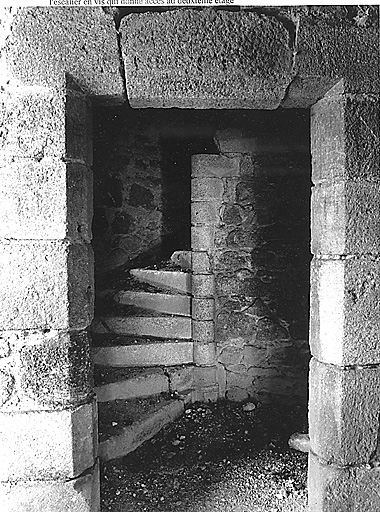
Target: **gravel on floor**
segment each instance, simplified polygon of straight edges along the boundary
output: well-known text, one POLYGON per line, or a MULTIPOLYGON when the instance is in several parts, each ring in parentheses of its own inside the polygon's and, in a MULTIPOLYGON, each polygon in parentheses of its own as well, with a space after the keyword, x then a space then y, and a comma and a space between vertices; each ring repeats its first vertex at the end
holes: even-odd
POLYGON ((195 404, 187 408, 183 416, 162 430, 152 439, 127 456, 102 465, 102 512, 303 512, 307 511, 307 454, 291 450, 286 442, 294 431, 307 432, 306 405, 292 407, 259 405, 251 403, 239 404, 226 401, 207 404, 195 404))

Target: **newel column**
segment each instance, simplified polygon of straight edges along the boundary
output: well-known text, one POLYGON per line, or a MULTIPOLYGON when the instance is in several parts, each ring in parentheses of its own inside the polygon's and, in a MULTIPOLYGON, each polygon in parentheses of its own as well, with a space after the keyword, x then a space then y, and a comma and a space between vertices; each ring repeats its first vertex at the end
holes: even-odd
POLYGON ((380 244, 379 98, 374 94, 346 94, 339 83, 329 94, 312 108, 312 150, 314 186, 312 196, 312 251, 314 255, 311 274, 311 349, 309 421, 310 425, 311 449, 309 460, 309 503, 311 511, 371 511, 380 509, 380 474, 377 468, 380 462, 380 244))
POLYGON ((68 84, 57 89, 35 86, 19 86, 1 93, 0 110, 4 127, 0 139, 0 450, 0 502, 2 511, 87 512, 99 511, 99 490, 97 456, 96 404, 92 390, 92 374, 89 338, 86 330, 93 317, 93 258, 90 244, 92 211, 91 140, 90 106, 86 97, 74 85, 68 84))

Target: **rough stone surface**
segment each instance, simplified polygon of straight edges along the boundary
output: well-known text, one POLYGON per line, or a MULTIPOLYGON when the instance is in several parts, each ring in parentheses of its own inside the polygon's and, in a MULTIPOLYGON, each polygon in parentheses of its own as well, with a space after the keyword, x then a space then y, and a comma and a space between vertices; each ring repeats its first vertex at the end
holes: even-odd
POLYGON ((193 274, 192 279, 192 292, 193 296, 198 298, 201 297, 208 297, 212 298, 214 295, 215 287, 214 276, 206 274, 193 274))
POLYGON ((328 463, 344 466, 367 464, 377 464, 380 459, 380 450, 378 445, 380 401, 379 397, 380 381, 380 372, 378 368, 341 369, 333 366, 320 363, 313 358, 311 362, 309 381, 310 390, 309 407, 309 432, 312 451, 328 463))
POLYGON ((213 366, 216 362, 215 345, 211 339, 208 343, 206 338, 205 340, 200 340, 200 342, 194 343, 194 364, 202 366, 213 366))
POLYGON ((87 471, 82 475, 77 478, 67 481, 63 480, 28 482, 16 482, 0 483, 0 500, 3 512, 18 512, 22 510, 28 510, 28 512, 39 512, 43 510, 45 512, 100 512, 100 502, 99 497, 100 493, 99 468, 97 463, 93 468, 87 471))
POLYGON ((95 409, 95 402, 70 410, 47 412, 2 413, 0 417, 1 445, 3 460, 0 470, 0 481, 69 479, 81 475, 84 471, 93 466, 96 447, 96 424, 95 409))
POLYGON ((167 314, 183 316, 190 316, 190 304, 191 298, 188 296, 176 294, 150 293, 148 292, 122 291, 113 296, 115 301, 121 304, 132 305, 146 309, 167 314))
POLYGON ((324 180, 332 180, 341 178, 350 179, 368 179, 379 178, 379 169, 378 162, 380 158, 380 105, 378 96, 361 94, 355 95, 346 94, 343 84, 339 83, 330 94, 311 108, 311 142, 313 181, 317 183, 324 180))
MULTIPOLYGON (((375 22, 362 25, 348 21, 328 20, 311 16, 300 16, 297 38, 297 54, 295 64, 297 77, 306 82, 310 79, 312 84, 316 76, 324 79, 318 92, 321 98, 325 91, 326 79, 339 81, 343 76, 347 92, 362 92, 378 94, 379 90, 379 75, 380 65, 377 44, 379 32, 375 22)), ((356 20, 360 19, 359 12, 356 20)))
POLYGON ((376 254, 380 253, 379 241, 380 237, 380 211, 378 203, 380 188, 380 183, 367 181, 355 182, 348 181, 344 183, 340 181, 336 183, 325 183, 314 187, 312 197, 312 250, 314 254, 337 254, 341 255, 376 254))
POLYGON ((188 364, 193 362, 193 343, 189 341, 173 343, 171 342, 148 344, 119 346, 96 348, 94 349, 93 358, 95 364, 103 365, 132 367, 139 366, 173 366, 183 364, 188 364))
MULTIPOLYGON (((215 333, 215 325, 213 320, 206 320, 202 321, 194 320, 192 322, 192 338, 195 342, 199 342, 210 343, 214 341, 215 333)), ((203 363, 198 363, 201 364, 203 363)))
POLYGON ((92 251, 88 246, 80 245, 70 245, 64 242, 56 241, 2 241, 0 248, 1 259, 0 274, 0 301, 4 306, 0 319, 1 329, 35 329, 39 328, 48 329, 85 328, 91 323, 93 312, 93 282, 92 251))
POLYGON ((86 166, 78 163, 67 163, 51 158, 43 158, 40 162, 29 159, 23 159, 7 165, 1 169, 1 178, 0 192, 2 199, 0 209, 0 236, 4 238, 27 239, 62 239, 67 238, 75 242, 89 242, 91 238, 92 204, 92 174, 86 166))
POLYGON ((201 155, 192 155, 192 178, 218 178, 239 176, 240 167, 240 158, 231 156, 232 157, 222 156, 224 155, 201 154, 201 155))
POLYGON ((224 191, 223 188, 223 182, 219 179, 214 177, 208 178, 196 178, 194 177, 191 182, 191 197, 192 201, 197 201, 216 200, 221 199, 224 191))
POLYGON ((365 467, 341 468, 334 466, 320 463, 314 455, 310 454, 309 457, 308 480, 308 498, 309 508, 311 512, 339 512, 343 511, 362 512, 371 512, 380 508, 380 493, 379 486, 380 474, 378 470, 365 467))
POLYGON ((108 332, 125 335, 146 336, 153 336, 161 338, 182 339, 191 339, 191 326, 192 322, 190 317, 171 316, 151 316, 153 317, 145 316, 137 317, 110 317, 102 318, 102 323, 107 326, 108 332))
POLYGON ((206 320, 214 320, 215 302, 213 298, 192 298, 192 318, 199 321, 206 320))
POLYGON ((380 292, 378 284, 379 280, 380 262, 372 259, 364 257, 360 259, 332 260, 313 260, 311 271, 311 294, 310 341, 312 354, 320 361, 339 365, 368 364, 376 364, 380 362, 378 325, 380 316, 379 297, 380 292))
POLYGON ((24 394, 42 406, 50 405, 52 407, 72 405, 87 400, 92 392, 92 366, 89 337, 86 331, 79 331, 63 332, 51 331, 47 333, 30 333, 25 336, 25 343, 20 352, 20 369, 21 387, 24 394))
POLYGON ((30 158, 39 161, 46 157, 62 159, 75 159, 91 165, 92 161, 91 132, 91 114, 89 100, 77 90, 73 90, 72 86, 68 80, 60 89, 26 87, 2 92, 0 96, 0 119, 6 128, 1 132, 0 141, 0 164, 8 163, 17 158, 30 158))
POLYGON ((211 273, 211 263, 210 258, 207 252, 196 251, 192 251, 192 266, 193 274, 207 274, 211 273))
POLYGON ((292 78, 292 51, 290 47, 289 34, 285 27, 275 19, 253 13, 218 11, 207 9, 199 11, 187 9, 157 13, 131 14, 121 21, 121 44, 126 74, 128 97, 133 107, 236 108, 274 109, 278 107, 292 78), (169 47, 171 52, 163 50, 169 47))
POLYGON ((0 370, 0 407, 2 406, 8 401, 12 394, 14 386, 14 380, 12 376, 10 374, 0 370))
POLYGON ((191 274, 179 271, 154 270, 146 269, 131 269, 131 275, 140 281, 165 289, 171 289, 184 294, 187 294, 191 292, 191 274))
POLYGON ((12 29, 5 48, 7 66, 9 74, 7 78, 13 78, 27 85, 55 86, 65 80, 66 74, 71 75, 77 84, 88 94, 104 101, 114 100, 119 103, 124 101, 124 87, 120 69, 120 62, 117 35, 113 17, 100 8, 60 7, 48 8, 38 7, 18 9, 12 21, 12 29))

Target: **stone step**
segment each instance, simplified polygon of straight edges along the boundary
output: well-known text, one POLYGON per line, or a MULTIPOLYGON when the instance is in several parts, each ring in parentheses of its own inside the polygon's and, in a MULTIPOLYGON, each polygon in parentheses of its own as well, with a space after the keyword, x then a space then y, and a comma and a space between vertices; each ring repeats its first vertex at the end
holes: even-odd
POLYGON ((94 339, 93 358, 94 364, 101 365, 119 367, 130 367, 173 366, 193 363, 193 341, 182 341, 170 340, 166 341, 148 338, 145 340, 141 337, 137 338, 131 337, 114 337, 108 338, 104 336, 100 343, 99 337, 94 339))
POLYGON ((129 317, 113 316, 105 317, 99 318, 92 323, 91 331, 95 333, 102 334, 111 333, 124 335, 151 336, 162 338, 191 339, 192 332, 191 327, 191 317, 167 316, 133 316, 129 317))
POLYGON ((135 368, 100 366, 96 365, 94 371, 95 391, 98 402, 145 397, 162 393, 169 393, 169 376, 165 373, 163 368, 143 368, 139 367, 135 368))
POLYGON ((141 308, 166 314, 184 316, 191 316, 191 299, 189 296, 158 293, 152 293, 141 291, 128 291, 120 291, 114 295, 113 300, 118 303, 124 305, 132 305, 141 308))
POLYGON ((142 282, 149 284, 162 289, 173 290, 182 294, 191 294, 191 274, 186 272, 169 270, 138 269, 137 269, 130 269, 130 275, 142 282))
POLYGON ((185 406, 185 399, 173 399, 161 396, 144 398, 129 400, 117 400, 113 402, 105 402, 99 404, 99 456, 102 461, 106 461, 124 456, 133 451, 144 442, 150 439, 166 425, 176 419, 183 413, 185 406))

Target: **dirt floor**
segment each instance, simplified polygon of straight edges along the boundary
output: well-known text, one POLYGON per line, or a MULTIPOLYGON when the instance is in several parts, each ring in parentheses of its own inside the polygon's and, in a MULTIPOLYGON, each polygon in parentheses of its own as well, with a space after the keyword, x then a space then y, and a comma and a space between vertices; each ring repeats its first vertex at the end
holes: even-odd
POLYGON ((195 404, 188 408, 179 420, 165 428, 151 440, 126 457, 104 464, 102 468, 102 512, 175 512, 305 512, 307 508, 306 480, 307 476, 307 455, 290 449, 287 444, 290 433, 307 431, 306 406, 296 406, 292 408, 281 406, 256 406, 252 403, 240 404, 223 401, 216 404, 195 404))

